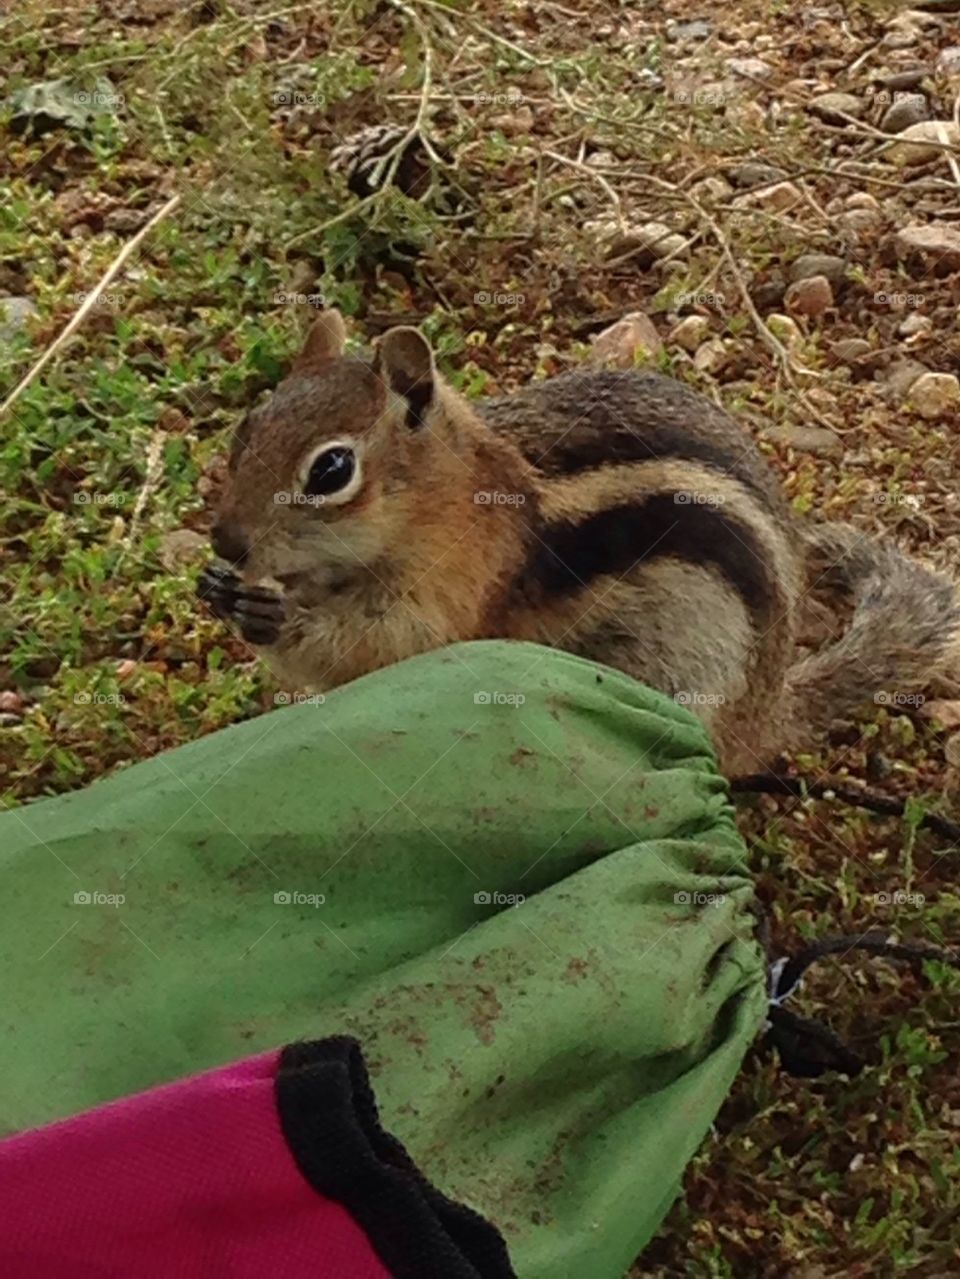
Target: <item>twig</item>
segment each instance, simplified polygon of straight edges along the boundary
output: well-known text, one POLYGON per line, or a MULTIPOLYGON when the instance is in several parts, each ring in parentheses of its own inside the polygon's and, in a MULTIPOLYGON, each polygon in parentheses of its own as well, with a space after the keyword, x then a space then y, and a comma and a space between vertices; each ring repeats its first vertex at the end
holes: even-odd
POLYGON ((146 471, 143 484, 138 494, 124 543, 124 553, 132 544, 138 531, 148 500, 158 486, 163 474, 162 462, 164 437, 163 431, 156 430, 147 449, 146 458, 146 471))
MULTIPOLYGON (((776 357, 784 369, 792 385, 796 388, 791 375, 794 370, 805 375, 819 378, 823 375, 795 362, 789 351, 771 331, 755 307, 742 273, 737 263, 728 240, 722 228, 713 216, 688 192, 681 191, 683 198, 710 228, 719 245, 723 256, 736 282, 745 306, 761 340, 776 357)), ((678 192, 676 185, 648 174, 647 179, 650 183, 662 189, 678 192)))
POLYGON ((638 119, 628 119, 605 115, 594 108, 585 106, 577 103, 568 91, 558 86, 558 94, 571 110, 592 120, 613 125, 618 129, 642 127, 656 133, 662 132, 662 125, 657 122, 638 119))
MULTIPOLYGON (((821 799, 836 798, 842 802, 885 816, 904 817, 906 809, 905 803, 896 798, 861 789, 857 787, 829 781, 812 781, 773 772, 767 772, 733 778, 730 783, 733 793, 759 793, 787 795, 802 799, 809 798, 821 799)), ((937 813, 924 813, 918 823, 920 828, 928 829, 945 838, 960 843, 960 824, 937 813)))
POLYGON ((382 194, 382 191, 377 191, 353 203, 339 214, 334 216, 318 226, 312 227, 285 242, 283 249, 285 253, 292 247, 310 237, 318 236, 335 225, 347 220, 367 207, 375 203, 382 194))
POLYGON ((432 46, 420 16, 401 0, 390 0, 391 5, 410 19, 420 36, 424 59, 424 70, 417 111, 413 122, 400 138, 378 161, 369 176, 369 185, 374 188, 371 194, 356 201, 334 217, 291 238, 283 246, 284 254, 306 239, 318 236, 334 226, 351 218, 380 201, 393 184, 407 147, 418 138, 431 160, 438 164, 442 162, 423 131, 423 125, 430 105, 432 89, 432 46))
MULTIPOLYGON (((946 151, 946 158, 956 185, 960 189, 960 167, 952 151, 946 151)), ((955 124, 960 128, 960 93, 954 99, 952 116, 955 124)), ((946 129, 941 121, 938 125, 937 132, 942 143, 947 141, 946 129)))
POLYGON ((382 157, 371 172, 370 184, 378 189, 384 181, 384 174, 388 173, 385 186, 392 183, 407 146, 417 138, 422 142, 430 159, 437 163, 442 163, 434 151, 423 131, 423 126, 429 107, 432 88, 432 47, 425 27, 419 16, 400 0, 388 0, 394 7, 411 19, 420 38, 424 61, 423 77, 417 111, 413 122, 394 148, 382 157))
MULTIPOLYGON (((680 233, 671 230, 662 236, 652 238, 643 242, 615 257, 606 260, 603 265, 605 269, 618 267, 638 256, 653 251, 653 246, 669 236, 680 233)), ((691 237, 683 239, 683 244, 662 257, 656 256, 656 264, 660 266, 679 257, 697 244, 702 238, 702 233, 696 231, 691 237)), ((716 271, 716 266, 711 273, 716 271)))
POLYGON ((624 234, 626 230, 626 223, 623 215, 621 199, 609 182, 594 169, 578 160, 573 160, 553 151, 544 149, 542 155, 585 174, 597 183, 605 191, 614 207, 620 233, 624 234))
MULTIPOLYGON (((439 3, 435 0, 416 0, 416 2, 438 11, 448 18, 457 17, 466 21, 475 31, 514 53, 535 67, 548 67, 552 65, 549 60, 538 59, 526 49, 501 36, 475 19, 472 15, 451 9, 447 5, 439 3)), ((392 4, 397 0, 390 0, 392 4)))
POLYGON ((9 409, 71 336, 76 332, 89 312, 97 305, 99 297, 119 273, 126 262, 155 226, 180 203, 182 197, 178 194, 171 197, 140 231, 125 244, 110 266, 64 329, 0 406, 0 417, 9 409))

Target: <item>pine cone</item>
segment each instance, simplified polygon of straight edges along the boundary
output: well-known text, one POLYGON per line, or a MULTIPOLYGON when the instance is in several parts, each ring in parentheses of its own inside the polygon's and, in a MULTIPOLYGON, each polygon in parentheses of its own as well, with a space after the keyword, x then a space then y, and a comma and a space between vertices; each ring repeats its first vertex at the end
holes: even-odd
MULTIPOLYGON (((373 184, 374 171, 384 156, 400 143, 406 130, 393 124, 364 127, 333 149, 330 159, 330 169, 344 173, 350 190, 360 198, 373 194, 379 184, 373 184)), ((394 180, 395 185, 405 195, 413 199, 421 199, 429 188, 431 180, 431 163, 420 138, 415 136, 404 146, 394 180)), ((390 167, 390 162, 385 166, 381 181, 390 167)))

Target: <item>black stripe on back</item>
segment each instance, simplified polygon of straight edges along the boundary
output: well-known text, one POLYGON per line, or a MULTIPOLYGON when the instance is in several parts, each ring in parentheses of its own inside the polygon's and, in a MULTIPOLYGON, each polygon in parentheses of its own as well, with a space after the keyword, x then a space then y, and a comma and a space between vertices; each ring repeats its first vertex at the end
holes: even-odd
POLYGON ((564 476, 598 469, 611 464, 679 459, 699 463, 738 480, 768 506, 771 486, 766 481, 766 476, 757 474, 747 447, 733 449, 696 436, 687 429, 665 422, 639 435, 626 429, 590 436, 585 433, 578 437, 564 439, 538 459, 537 466, 548 475, 564 476))
POLYGON ((745 428, 703 396, 678 381, 656 374, 600 372, 583 375, 565 374, 528 387, 510 396, 478 401, 474 407, 493 430, 511 440, 538 469, 548 476, 565 476, 593 470, 610 464, 675 459, 694 461, 736 478, 769 510, 776 512, 784 505, 778 482, 745 428))
POLYGON ((590 515, 578 522, 560 521, 542 527, 516 585, 522 594, 553 598, 578 591, 602 575, 622 576, 639 561, 672 556, 698 566, 712 566, 740 595, 753 614, 764 617, 773 610, 779 599, 777 584, 758 539, 749 526, 712 504, 677 503, 672 492, 655 494, 642 501, 609 508, 590 515))

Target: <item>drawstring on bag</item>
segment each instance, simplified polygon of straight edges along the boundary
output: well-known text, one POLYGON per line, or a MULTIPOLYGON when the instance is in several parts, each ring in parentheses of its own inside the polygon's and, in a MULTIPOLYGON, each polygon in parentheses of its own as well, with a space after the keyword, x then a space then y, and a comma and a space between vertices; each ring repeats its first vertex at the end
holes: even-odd
POLYGON ((784 1002, 799 988, 804 973, 818 960, 828 955, 846 955, 857 950, 889 959, 908 961, 915 964, 927 960, 935 960, 960 970, 960 955, 942 948, 925 944, 891 942, 881 935, 866 934, 825 937, 808 945, 795 956, 777 959, 770 967, 769 1008, 765 1043, 775 1048, 783 1067, 792 1077, 816 1078, 832 1070, 855 1076, 864 1068, 866 1061, 849 1048, 829 1026, 814 1019, 804 1017, 785 1007, 784 1002))
MULTIPOLYGON (((775 1048, 786 1072, 795 1077, 815 1078, 833 1070, 855 1077, 867 1062, 847 1046, 828 1025, 800 1015, 785 1007, 785 1002, 798 988, 807 969, 822 957, 859 951, 890 959, 918 963, 929 958, 960 970, 960 954, 928 944, 890 942, 879 934, 830 936, 811 943, 794 956, 777 959, 770 965, 769 1008, 765 1043, 775 1048)), ((761 793, 786 795, 801 799, 832 799, 885 816, 905 818, 907 810, 904 801, 849 784, 826 781, 809 781, 801 777, 770 771, 730 779, 732 793, 761 793)), ((960 824, 937 813, 923 813, 917 822, 918 829, 927 829, 956 843, 960 842, 960 824)), ((769 952, 767 920, 762 917, 759 928, 765 949, 769 952)))

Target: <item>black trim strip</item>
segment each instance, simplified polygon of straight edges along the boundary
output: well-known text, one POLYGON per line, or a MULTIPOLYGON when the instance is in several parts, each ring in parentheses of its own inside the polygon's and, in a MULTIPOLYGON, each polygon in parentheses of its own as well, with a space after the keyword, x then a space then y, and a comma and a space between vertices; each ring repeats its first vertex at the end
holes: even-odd
POLYGON ((395 1279, 517 1279, 504 1241, 496 1227, 470 1208, 449 1199, 426 1180, 398 1140, 383 1129, 359 1043, 348 1036, 334 1036, 323 1040, 291 1044, 282 1050, 275 1083, 275 1094, 282 1134, 301 1173, 318 1193, 343 1205, 366 1234, 375 1251, 395 1279))

